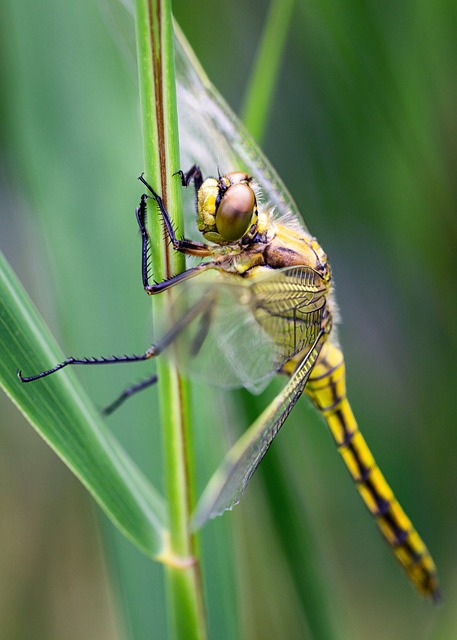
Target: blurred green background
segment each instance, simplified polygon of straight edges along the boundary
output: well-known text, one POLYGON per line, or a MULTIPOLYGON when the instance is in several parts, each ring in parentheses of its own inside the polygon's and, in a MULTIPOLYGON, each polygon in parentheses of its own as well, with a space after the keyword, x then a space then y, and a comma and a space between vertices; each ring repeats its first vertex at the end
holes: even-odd
MULTIPOLYGON (((212 638, 452 639, 457 635, 456 479, 457 299, 457 197, 455 171, 457 151, 457 8, 451 0, 390 2, 309 0, 297 3, 263 147, 291 191, 309 227, 327 251, 333 267, 342 319, 340 337, 347 360, 349 397, 362 430, 403 506, 428 544, 440 571, 445 604, 437 608, 416 596, 374 528, 322 424, 304 399, 298 404, 237 511, 206 526, 202 544, 212 638), (317 568, 320 584, 310 588, 303 566, 310 562, 317 568)), ((53 0, 5 3, 0 29, 2 133, 0 165, 1 246, 68 356, 140 352, 151 339, 150 303, 142 291, 139 273, 139 242, 132 214, 141 190, 135 179, 143 168, 132 21, 122 7, 107 1, 64 3, 53 0)), ((73 477, 36 436, 6 398, 2 397, 0 441, 0 637, 11 640, 144 639, 166 637, 165 599, 160 566, 150 564, 105 521, 73 477)), ((268 7, 266 1, 220 3, 175 1, 174 12, 208 75, 237 112, 240 108, 268 7)), ((145 433, 146 415, 156 403, 154 390, 130 402, 109 420, 115 433, 161 489, 161 450, 159 431, 145 433)), ((266 402, 268 394, 248 400, 241 392, 228 398, 197 388, 194 401, 199 454, 215 434, 214 411, 243 428, 266 402)), ((125 384, 141 379, 143 370, 112 369, 78 372, 99 407, 106 405, 125 384)), ((217 462, 200 459, 206 477, 217 462)))

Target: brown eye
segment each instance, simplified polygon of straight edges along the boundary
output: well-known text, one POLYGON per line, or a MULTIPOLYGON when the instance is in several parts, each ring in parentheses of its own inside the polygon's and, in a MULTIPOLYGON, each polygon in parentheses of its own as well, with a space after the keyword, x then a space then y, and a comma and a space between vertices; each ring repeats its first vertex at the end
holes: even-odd
POLYGON ((228 180, 231 185, 233 185, 237 183, 244 182, 246 185, 246 182, 250 182, 252 180, 250 176, 246 173, 244 172, 237 171, 233 172, 229 172, 223 176, 228 180))
POLYGON ((243 237, 250 227, 253 216, 255 204, 255 195, 251 188, 245 184, 239 183, 231 186, 225 194, 216 212, 216 224, 219 234, 223 237, 225 241, 233 242, 243 237))

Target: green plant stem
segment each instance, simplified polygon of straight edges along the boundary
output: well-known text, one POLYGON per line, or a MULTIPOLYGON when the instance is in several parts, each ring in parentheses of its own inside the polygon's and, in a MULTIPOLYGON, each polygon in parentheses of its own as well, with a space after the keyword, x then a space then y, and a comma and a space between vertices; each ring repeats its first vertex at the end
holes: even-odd
POLYGON ((272 0, 266 23, 256 57, 255 63, 245 98, 241 118, 246 127, 257 142, 261 143, 265 130, 272 102, 273 93, 276 86, 293 7, 295 0, 272 0))
MULTIPOLYGON (((194 538, 189 525, 193 502, 192 444, 188 418, 189 414, 188 392, 175 367, 159 357, 158 362, 160 407, 165 457, 166 481, 170 528, 169 546, 159 559, 164 563, 168 583, 170 622, 173 636, 180 639, 201 639, 207 637, 199 566, 194 538)), ((141 99, 146 177, 159 191, 168 210, 171 214, 176 228, 182 229, 181 208, 181 189, 179 178, 173 175, 179 168, 179 151, 171 7, 170 0, 136 0, 136 22, 139 80, 141 99)), ((149 230, 154 247, 151 258, 154 277, 157 281, 182 271, 186 265, 183 256, 173 252, 166 238, 156 208, 151 206, 149 213, 149 230)), ((154 299, 154 317, 169 316, 166 293, 154 299)))

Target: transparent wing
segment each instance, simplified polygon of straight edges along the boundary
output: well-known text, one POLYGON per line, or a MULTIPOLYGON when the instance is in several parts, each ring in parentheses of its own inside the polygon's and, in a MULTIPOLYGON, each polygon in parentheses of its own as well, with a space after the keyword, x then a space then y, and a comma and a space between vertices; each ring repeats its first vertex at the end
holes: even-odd
POLYGON ((317 272, 309 267, 299 266, 265 272, 263 276, 255 278, 252 282, 250 287, 252 311, 258 323, 269 336, 273 336, 276 344, 277 354, 277 368, 281 367, 289 359, 313 343, 320 331, 326 304, 326 296, 328 292, 328 285, 317 272))
MULTIPOLYGON (((265 204, 273 208, 275 217, 286 218, 289 225, 307 231, 297 207, 282 181, 245 128, 210 82, 191 50, 181 31, 175 23, 175 52, 181 155, 181 168, 185 170, 196 164, 200 166, 204 176, 215 176, 219 168, 221 174, 236 170, 245 170, 261 185, 265 204)), ((194 215, 194 199, 191 193, 186 203, 186 213, 190 210, 194 215)), ((191 226, 186 223, 186 235, 195 227, 195 216, 191 226)))
MULTIPOLYGON (((210 271, 189 282, 175 288, 171 317, 173 323, 178 322, 188 314, 188 310, 198 307, 199 311, 182 330, 171 345, 169 353, 180 369, 188 374, 191 379, 227 388, 246 387, 251 393, 258 393, 263 390, 277 370, 276 363, 279 356, 279 350, 272 336, 268 335, 255 318, 250 303, 249 284, 240 277, 214 271, 210 271)), ((161 334, 165 335, 170 328, 164 325, 161 329, 161 334)))
POLYGON ((167 335, 174 325, 181 327, 173 341, 170 352, 181 370, 188 372, 192 378, 229 388, 242 386, 255 393, 261 391, 276 372, 293 356, 311 345, 319 334, 325 309, 327 286, 318 273, 307 267, 292 267, 279 270, 266 270, 249 279, 238 275, 211 270, 190 281, 186 281, 173 289, 174 301, 171 316, 167 326, 162 326, 160 335, 167 335))
MULTIPOLYGON (((275 208, 275 215, 281 218, 286 217, 288 224, 307 231, 297 207, 284 184, 244 127, 211 83, 197 60, 179 26, 175 23, 175 52, 181 158, 181 169, 186 170, 196 163, 200 166, 205 177, 217 175, 218 167, 222 173, 235 170, 245 170, 261 185, 265 202, 275 208)), ((113 36, 123 49, 132 65, 132 72, 136 73, 135 53, 136 49, 133 21, 128 29, 124 13, 124 9, 133 17, 133 4, 131 0, 121 0, 121 3, 108 3, 107 8, 110 12, 110 22, 115 32, 113 36)), ((195 201, 193 189, 188 189, 185 196, 186 236, 192 238, 201 240, 195 226, 195 201)))
POLYGON ((226 509, 231 509, 238 503, 246 488, 248 483, 267 451, 271 443, 303 391, 313 368, 316 362, 325 339, 325 334, 320 332, 310 350, 292 376, 283 390, 230 450, 208 484, 198 504, 192 520, 194 529, 200 528, 208 519, 221 515, 226 509))

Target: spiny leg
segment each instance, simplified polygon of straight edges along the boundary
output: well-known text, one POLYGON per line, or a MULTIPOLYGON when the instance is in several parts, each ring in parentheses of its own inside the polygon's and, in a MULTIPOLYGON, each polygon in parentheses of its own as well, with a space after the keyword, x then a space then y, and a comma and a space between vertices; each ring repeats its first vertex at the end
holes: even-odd
POLYGON ((197 356, 200 350, 208 335, 211 324, 212 317, 214 312, 216 300, 217 299, 213 298, 211 305, 209 305, 201 315, 198 330, 194 338, 191 343, 190 348, 190 353, 193 357, 197 356))
POLYGON ((116 410, 129 398, 133 395, 151 386, 157 382, 158 378, 156 374, 153 375, 142 381, 127 388, 109 405, 102 410, 102 414, 106 416, 110 415, 116 410))
POLYGON ((146 203, 149 196, 142 194, 139 206, 136 210, 136 217, 142 239, 142 278, 143 286, 145 290, 150 286, 149 281, 149 234, 145 224, 145 220, 147 207, 146 203))
MULTIPOLYGON (((211 251, 207 244, 192 241, 187 239, 177 239, 170 216, 165 206, 161 197, 149 184, 141 174, 138 179, 143 183, 152 194, 158 206, 168 235, 174 249, 188 255, 193 255, 203 257, 211 255, 211 251)), ((137 209, 137 218, 143 240, 143 247, 146 239, 148 238, 148 233, 145 225, 146 205, 146 200, 151 197, 143 194, 140 201, 140 205, 137 209)))
MULTIPOLYGON (((190 347, 190 352, 192 356, 197 355, 208 334, 212 314, 214 310, 215 298, 210 302, 201 314, 199 329, 190 347)), ((151 386, 157 382, 157 375, 154 375, 138 383, 127 388, 119 395, 117 399, 101 412, 105 415, 109 415, 113 412, 130 397, 140 391, 151 386)), ((175 278, 175 285, 178 278, 184 274, 179 274, 175 278)), ((186 277, 191 277, 186 271, 186 277)), ((170 281, 165 282, 170 286, 170 281)))
POLYGON ((200 167, 194 164, 186 173, 181 170, 177 171, 174 175, 179 175, 181 179, 182 187, 188 187, 193 180, 195 188, 197 192, 203 183, 203 179, 200 167))
POLYGON ((188 187, 192 181, 194 182, 195 192, 198 197, 198 192, 203 183, 203 179, 202 174, 200 169, 197 165, 193 165, 188 171, 184 173, 181 169, 173 175, 180 175, 182 187, 188 187))
MULTIPOLYGON (((141 197, 139 206, 136 210, 136 216, 142 238, 142 280, 145 291, 150 295, 154 295, 177 284, 182 281, 212 267, 212 263, 205 263, 158 283, 150 283, 149 278, 149 235, 146 225, 146 219, 147 199, 151 197, 144 193, 141 197)), ((164 206, 161 198, 144 179, 141 175, 140 180, 144 183, 151 192, 156 200, 163 218, 165 226, 170 237, 174 248, 186 254, 192 255, 207 256, 211 253, 207 246, 201 243, 197 243, 187 240, 177 240, 174 231, 169 215, 164 206)))
POLYGON ((201 314, 205 314, 207 308, 213 304, 213 300, 212 296, 203 296, 200 300, 195 303, 175 324, 165 336, 155 344, 150 346, 143 354, 138 355, 110 356, 102 357, 78 358, 70 357, 48 370, 44 371, 32 376, 23 376, 19 369, 17 373, 19 379, 24 383, 34 381, 52 374, 70 365, 100 365, 136 362, 148 360, 161 354, 178 336, 196 318, 201 314))
POLYGON ((70 365, 98 365, 133 362, 143 361, 148 359, 152 356, 146 352, 145 354, 128 356, 116 356, 92 357, 78 358, 70 357, 48 370, 44 371, 32 376, 23 376, 20 370, 17 371, 18 378, 24 383, 33 381, 50 375, 70 365))
POLYGON ((149 278, 149 234, 145 225, 146 207, 146 201, 150 196, 142 194, 139 207, 136 210, 136 216, 142 238, 142 280, 145 291, 150 295, 154 295, 159 293, 190 277, 197 275, 201 271, 211 268, 212 263, 204 263, 163 281, 158 283, 150 283, 149 278))
POLYGON ((199 167, 194 164, 188 171, 184 173, 181 169, 175 174, 180 176, 182 186, 187 188, 193 180, 194 183, 195 193, 195 210, 198 215, 198 194, 201 187, 203 183, 203 179, 201 171, 199 167))

